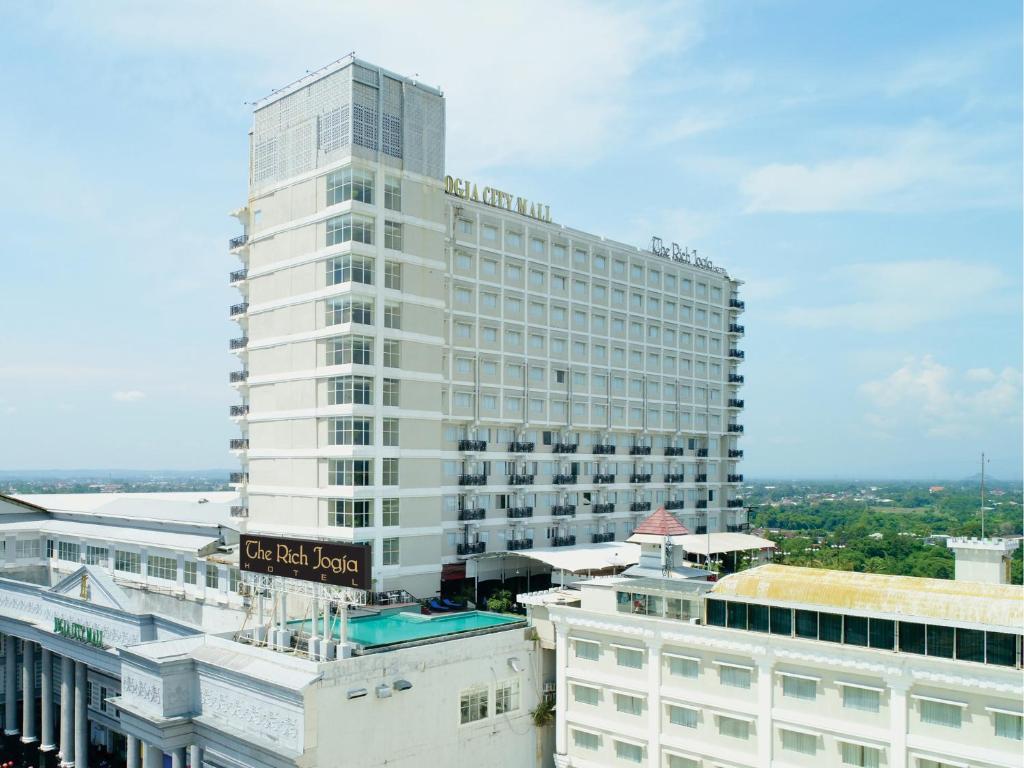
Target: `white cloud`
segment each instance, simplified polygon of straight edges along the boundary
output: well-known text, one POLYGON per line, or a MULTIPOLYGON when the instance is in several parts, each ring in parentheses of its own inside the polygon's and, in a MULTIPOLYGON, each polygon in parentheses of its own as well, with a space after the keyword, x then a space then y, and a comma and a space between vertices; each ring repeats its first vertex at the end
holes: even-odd
POLYGON ((136 390, 123 390, 119 391, 115 391, 112 395, 112 400, 119 402, 136 402, 144 399, 146 395, 142 391, 136 390))
POLYGON ((981 438, 1012 429, 1018 435, 1022 416, 1022 376, 1019 370, 1007 367, 987 381, 982 382, 966 373, 962 375, 938 362, 930 354, 920 358, 910 358, 899 368, 883 379, 866 382, 859 388, 873 409, 864 416, 869 424, 884 433, 892 433, 910 427, 929 437, 940 438, 981 438))
POLYGON ((714 130, 726 124, 726 120, 719 116, 713 116, 703 112, 683 115, 665 125, 661 126, 654 130, 652 137, 652 141, 659 144, 667 144, 681 141, 694 136, 714 130))
POLYGON ((1010 308, 1000 294, 1009 284, 1001 271, 988 263, 951 260, 915 260, 899 262, 855 264, 830 270, 823 275, 815 293, 829 301, 823 306, 794 306, 781 313, 780 320, 790 326, 810 328, 846 328, 879 332, 901 332, 915 326, 976 312, 992 312, 1010 308))

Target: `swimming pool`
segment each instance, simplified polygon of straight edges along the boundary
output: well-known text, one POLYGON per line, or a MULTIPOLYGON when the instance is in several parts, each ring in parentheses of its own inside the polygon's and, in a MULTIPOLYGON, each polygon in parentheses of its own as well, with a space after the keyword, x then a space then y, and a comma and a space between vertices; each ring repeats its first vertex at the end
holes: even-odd
MULTIPOLYGON (((411 611, 400 612, 350 619, 348 623, 348 639, 365 647, 388 645, 500 626, 520 622, 522 618, 481 611, 469 611, 457 613, 427 616, 411 611)), ((288 623, 294 628, 304 632, 310 632, 311 620, 288 623)), ((338 637, 340 617, 332 617, 331 624, 332 636, 338 637)), ((323 624, 321 619, 317 624, 317 634, 322 635, 323 624)))

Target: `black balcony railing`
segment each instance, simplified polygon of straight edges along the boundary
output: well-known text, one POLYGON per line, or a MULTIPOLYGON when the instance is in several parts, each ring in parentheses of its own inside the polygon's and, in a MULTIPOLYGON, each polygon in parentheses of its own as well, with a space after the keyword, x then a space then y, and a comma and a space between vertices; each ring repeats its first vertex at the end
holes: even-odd
POLYGON ((702 474, 696 474, 694 477, 694 483, 706 483, 708 479, 707 474, 706 473, 702 474))
POLYGON ((247 269, 241 269, 233 271, 229 274, 229 284, 233 284, 245 280, 247 276, 247 269))
POLYGON ((248 482, 248 472, 233 472, 229 474, 229 484, 242 484, 248 482))
POLYGON ((551 514, 554 516, 574 516, 576 513, 576 505, 554 505, 551 509, 551 514))
POLYGON ((558 536, 550 538, 550 543, 552 547, 573 546, 576 542, 576 538, 573 534, 572 536, 558 536))
POLYGON ((557 453, 576 453, 578 449, 578 444, 560 443, 554 443, 552 447, 552 452, 557 453))
POLYGON ((530 442, 514 441, 509 444, 508 451, 514 453, 529 453, 535 451, 535 442, 530 442))
POLYGON ((745 302, 741 300, 737 299, 730 299, 729 304, 730 308, 742 310, 745 309, 745 302))
POLYGON ((231 417, 238 417, 247 416, 249 412, 249 404, 240 404, 238 405, 231 405, 229 411, 231 417))
POLYGON ((603 533, 596 533, 592 534, 592 543, 597 543, 610 542, 615 540, 615 536, 614 532, 605 532, 603 533))
POLYGON ((247 450, 249 447, 249 442, 248 438, 232 438, 229 442, 230 450, 247 450))
POLYGON ((593 447, 593 454, 598 455, 614 455, 616 452, 616 446, 609 444, 595 444, 593 447))
POLYGON ((460 439, 458 442, 458 451, 476 452, 485 451, 487 447, 486 441, 469 439, 460 439))
POLYGON ((731 525, 727 525, 726 528, 727 532, 739 532, 741 533, 750 531, 751 524, 748 522, 731 525))
POLYGON ((243 302, 238 304, 232 305, 229 308, 229 317, 235 317, 246 313, 248 309, 248 302, 243 302))
POLYGON ((464 474, 459 476, 459 485, 464 486, 474 486, 485 485, 487 482, 487 477, 483 474, 464 474))
POLYGON ((249 515, 249 511, 246 506, 238 505, 232 505, 230 508, 230 515, 234 517, 240 517, 247 518, 249 515))
POLYGON ((685 448, 677 446, 666 446, 664 453, 665 456, 683 456, 685 453, 685 448))
POLYGON ((664 476, 664 482, 669 483, 674 483, 685 482, 684 473, 681 472, 677 473, 669 473, 664 476))
POLYGON ((229 340, 229 350, 234 350, 243 349, 247 346, 249 339, 245 336, 234 338, 229 340))
POLYGON ((727 482, 732 483, 736 483, 743 482, 743 474, 728 474, 727 477, 727 482))
POLYGON ((664 507, 667 511, 682 509, 685 507, 684 500, 680 499, 673 499, 665 501, 664 507))
POLYGON ((229 239, 229 249, 234 249, 242 246, 246 244, 248 240, 248 235, 244 233, 243 234, 233 237, 229 239))
POLYGON ((630 511, 635 512, 639 512, 650 511, 651 503, 647 501, 642 502, 632 502, 630 505, 630 511))
POLYGON ((247 381, 248 377, 248 371, 243 369, 244 370, 234 371, 230 372, 229 379, 230 383, 238 383, 247 381))
POLYGON ((508 485, 529 485, 534 483, 534 476, 525 474, 514 474, 509 476, 508 485))
POLYGON ((742 498, 735 498, 727 500, 727 508, 741 508, 744 506, 744 502, 742 498))
POLYGON ((553 483, 557 485, 576 484, 578 477, 574 474, 558 474, 553 476, 553 483))
POLYGON ((635 446, 631 446, 629 450, 629 455, 635 456, 640 455, 651 455, 651 446, 641 445, 637 445, 635 446))
POLYGON ((647 483, 651 482, 651 473, 634 473, 630 475, 630 483, 647 483))
POLYGON ((708 501, 705 499, 700 499, 696 501, 696 509, 708 509, 708 501))
POLYGON ((463 543, 457 544, 457 554, 460 556, 464 556, 484 553, 486 550, 486 542, 476 542, 474 543, 463 543))
POLYGON ((741 449, 728 449, 728 458, 743 458, 745 452, 741 449))
POLYGON ((507 549, 510 551, 515 551, 528 549, 532 549, 534 544, 533 539, 511 539, 507 541, 507 549))
POLYGON ((728 400, 728 406, 734 408, 744 408, 744 399, 738 399, 732 398, 728 400))
POLYGON ((709 454, 709 450, 706 448, 700 448, 695 451, 695 456, 699 458, 707 458, 709 454))
POLYGON ((458 519, 462 521, 480 520, 486 518, 486 512, 484 508, 477 507, 479 508, 464 508, 459 510, 458 519))
POLYGON ((743 334, 745 331, 745 327, 739 324, 731 323, 728 328, 728 332, 735 334, 743 334))
POLYGON ((745 353, 743 350, 735 349, 730 349, 728 353, 729 357, 737 359, 745 359, 745 353))
POLYGON ((697 534, 707 534, 707 525, 696 525, 694 533, 697 534))
POLYGON ((613 513, 615 506, 613 503, 599 503, 592 506, 592 512, 595 514, 600 514, 613 513))
POLYGON ((743 433, 744 429, 743 425, 737 424, 728 424, 728 432, 733 433, 743 433))
POLYGON ((506 510, 506 514, 508 518, 527 518, 533 516, 533 506, 523 506, 521 507, 511 507, 506 510))
POLYGON ((744 383, 745 379, 744 375, 731 373, 728 376, 728 382, 731 383, 740 384, 744 383))
POLYGON ((593 476, 593 483, 615 483, 615 474, 603 473, 598 473, 593 476))

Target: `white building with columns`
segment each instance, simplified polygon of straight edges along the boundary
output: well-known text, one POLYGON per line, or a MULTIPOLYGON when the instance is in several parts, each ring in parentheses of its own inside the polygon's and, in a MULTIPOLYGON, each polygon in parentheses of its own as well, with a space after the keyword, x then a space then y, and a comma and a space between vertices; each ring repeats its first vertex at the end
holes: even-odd
POLYGON ((599 577, 568 588, 520 596, 547 652, 554 657, 557 697, 555 764, 579 768, 638 765, 654 768, 727 768, 853 766, 871 768, 1019 768, 1022 764, 1022 707, 1021 634, 1024 623, 1024 589, 1006 584, 927 579, 764 565, 711 582, 675 576, 635 578, 599 577))

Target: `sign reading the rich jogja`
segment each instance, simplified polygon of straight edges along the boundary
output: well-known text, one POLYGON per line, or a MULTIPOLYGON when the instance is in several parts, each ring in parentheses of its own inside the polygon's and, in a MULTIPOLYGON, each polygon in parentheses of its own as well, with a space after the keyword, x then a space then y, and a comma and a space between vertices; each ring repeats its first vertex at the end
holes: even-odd
POLYGON ((682 248, 675 242, 671 243, 671 248, 665 245, 660 237, 652 236, 650 250, 655 255, 667 259, 686 264, 725 276, 729 275, 724 268, 715 265, 710 259, 698 257, 696 249, 682 248))
POLYGON ((103 637, 103 631, 77 623, 72 622, 55 616, 53 632, 61 636, 100 648, 104 648, 103 637))
POLYGON ((550 206, 539 203, 532 202, 525 198, 519 197, 492 187, 484 187, 481 191, 476 184, 468 180, 445 176, 445 192, 450 195, 510 211, 545 222, 551 223, 550 206))
POLYGON ((363 590, 370 589, 370 546, 364 545, 251 535, 245 534, 240 537, 240 570, 363 590))

